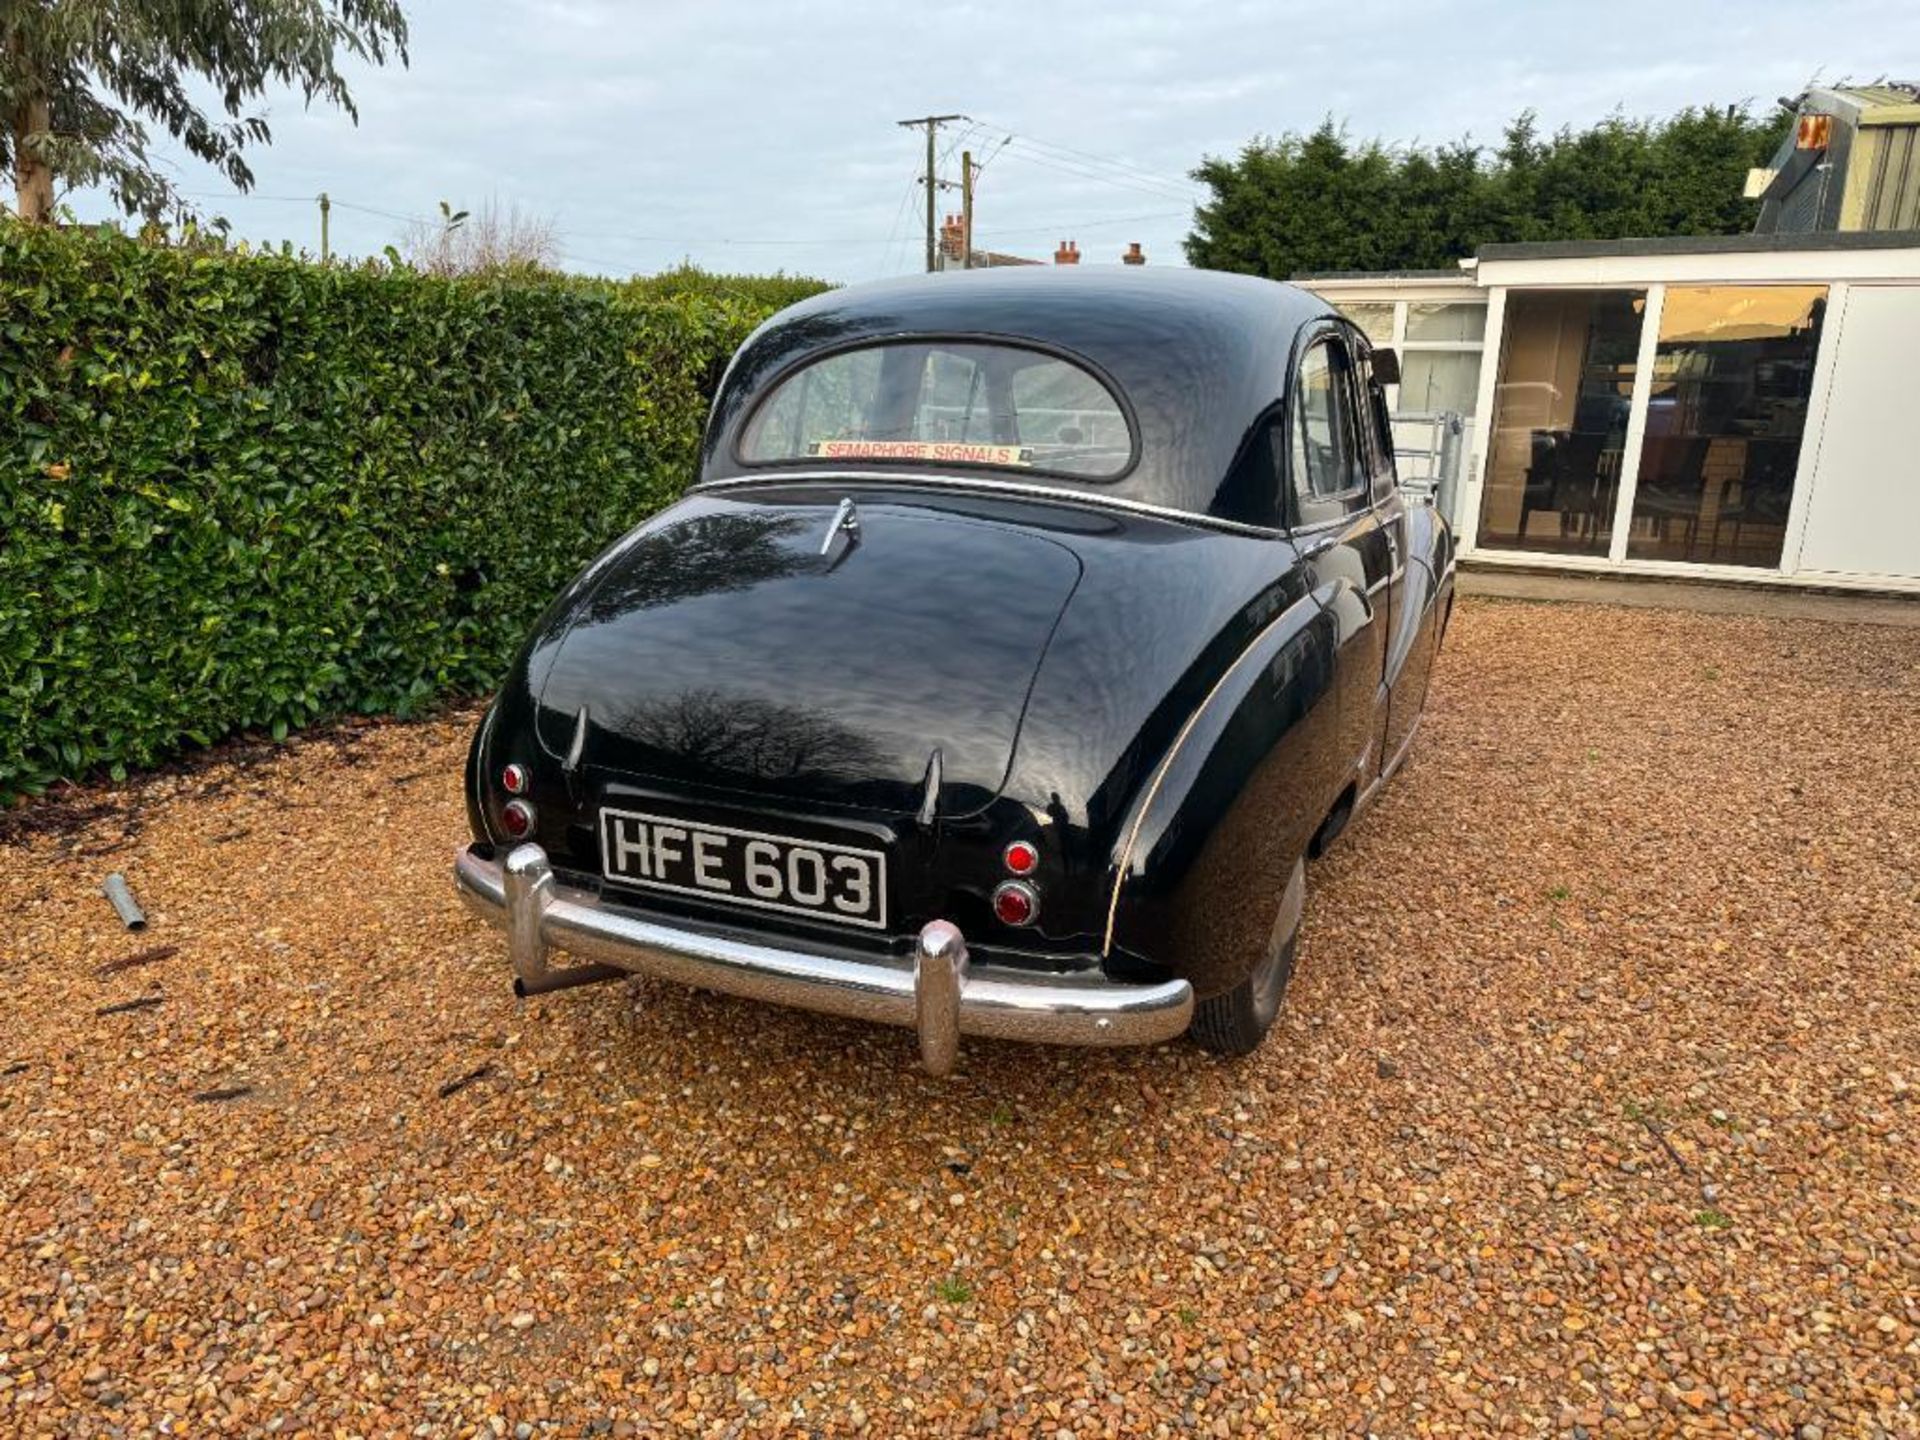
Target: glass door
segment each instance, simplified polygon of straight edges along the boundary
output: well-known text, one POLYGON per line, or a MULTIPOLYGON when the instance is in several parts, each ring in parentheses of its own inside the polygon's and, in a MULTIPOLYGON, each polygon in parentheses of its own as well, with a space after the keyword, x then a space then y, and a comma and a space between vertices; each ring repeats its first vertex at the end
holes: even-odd
POLYGON ((1609 552, 1647 296, 1642 290, 1516 290, 1509 293, 1490 430, 1489 452, 1476 544, 1483 548, 1605 556, 1609 552))
POLYGON ((1648 396, 1646 425, 1626 549, 1629 558, 1774 568, 1780 564, 1827 297, 1826 286, 1667 286, 1663 301, 1648 396))

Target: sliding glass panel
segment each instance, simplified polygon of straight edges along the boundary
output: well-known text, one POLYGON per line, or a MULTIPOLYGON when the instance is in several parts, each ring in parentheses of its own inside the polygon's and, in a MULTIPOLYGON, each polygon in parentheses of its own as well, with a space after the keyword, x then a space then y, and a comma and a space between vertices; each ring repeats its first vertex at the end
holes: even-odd
POLYGON ((1780 562, 1827 292, 1822 286, 1669 287, 1664 303, 1627 553, 1633 558, 1776 567, 1780 562))
POLYGON ((1509 293, 1477 544, 1489 548, 1604 555, 1608 552, 1645 304, 1643 292, 1622 290, 1572 291, 1522 290, 1509 293))
POLYGON ((1404 415, 1427 414, 1449 411, 1468 416, 1474 413, 1481 368, 1481 352, 1477 350, 1431 350, 1407 349, 1401 357, 1402 375, 1397 412, 1404 415))

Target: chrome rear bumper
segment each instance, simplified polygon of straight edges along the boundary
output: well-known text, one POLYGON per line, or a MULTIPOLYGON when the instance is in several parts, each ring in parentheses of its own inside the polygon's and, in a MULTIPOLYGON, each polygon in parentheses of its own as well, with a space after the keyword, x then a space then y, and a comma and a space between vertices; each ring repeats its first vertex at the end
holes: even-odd
POLYGON ((688 985, 804 1009, 914 1028, 927 1070, 940 1075, 952 1069, 961 1035, 1056 1044, 1115 1046, 1158 1043, 1185 1032, 1191 1016, 1194 994, 1185 979, 1143 985, 1114 982, 1103 975, 1043 974, 1002 967, 972 968, 958 927, 936 920, 922 930, 912 960, 848 959, 685 930, 601 903, 595 893, 558 884, 542 848, 527 843, 497 862, 465 847, 455 861, 455 888, 473 911, 508 933, 517 993, 527 995, 640 972, 688 985), (560 949, 590 964, 556 969, 547 964, 550 949, 560 949))

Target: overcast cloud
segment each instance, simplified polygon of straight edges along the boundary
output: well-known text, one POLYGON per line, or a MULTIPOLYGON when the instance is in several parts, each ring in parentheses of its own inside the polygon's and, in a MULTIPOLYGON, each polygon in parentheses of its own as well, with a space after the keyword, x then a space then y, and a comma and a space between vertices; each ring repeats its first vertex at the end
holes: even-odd
MULTIPOLYGON (((848 281, 918 269, 922 263, 921 138, 896 119, 960 111, 980 123, 943 130, 942 151, 962 140, 988 162, 977 199, 977 244, 1040 257, 1071 236, 1089 261, 1113 259, 1135 239, 1156 263, 1176 263, 1195 191, 1182 177, 1206 154, 1233 154, 1252 136, 1312 128, 1327 114, 1393 142, 1496 138, 1508 117, 1532 107, 1546 126, 1587 123, 1618 107, 1633 115, 1663 114, 1688 103, 1770 102, 1810 78, 1920 78, 1920 6, 1747 0, 1742 3, 1425 4, 1396 0, 1198 5, 1036 0, 917 5, 821 0, 802 5, 544 0, 525 4, 414 0, 411 67, 354 72, 360 124, 282 94, 265 103, 276 141, 254 152, 255 193, 237 197, 206 168, 178 159, 182 186, 243 236, 317 246, 316 193, 330 192, 335 251, 374 255, 443 199, 468 208, 490 198, 557 222, 568 268, 619 274, 660 269, 688 257, 711 269, 795 271, 848 281)), ((87 219, 112 213, 99 195, 69 197, 87 219)))

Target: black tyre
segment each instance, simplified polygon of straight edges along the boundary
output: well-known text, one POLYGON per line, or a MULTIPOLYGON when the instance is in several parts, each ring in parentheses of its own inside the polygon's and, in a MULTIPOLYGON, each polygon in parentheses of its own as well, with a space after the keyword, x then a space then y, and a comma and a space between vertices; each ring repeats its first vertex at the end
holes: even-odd
POLYGON ((1305 898, 1305 870, 1303 860, 1297 861, 1287 883, 1269 944, 1246 978, 1230 991, 1198 1001, 1188 1034, 1202 1048, 1219 1055, 1242 1056, 1256 1050, 1277 1017, 1293 969, 1298 931, 1305 898))

